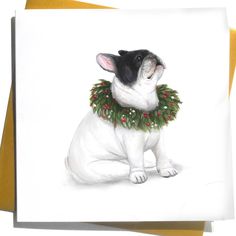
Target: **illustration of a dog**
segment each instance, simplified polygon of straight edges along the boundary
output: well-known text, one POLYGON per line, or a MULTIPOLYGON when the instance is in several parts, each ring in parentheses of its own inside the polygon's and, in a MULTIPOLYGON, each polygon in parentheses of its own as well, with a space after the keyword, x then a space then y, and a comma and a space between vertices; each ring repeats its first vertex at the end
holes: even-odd
MULTIPOLYGON (((134 183, 138 184, 143 183, 147 180, 147 175, 145 169, 144 156, 144 152, 151 149, 155 157, 155 163, 152 165, 156 167, 158 175, 165 177, 175 176, 178 172, 172 165, 165 154, 162 149, 162 143, 161 130, 157 129, 145 132, 146 131, 125 128, 118 125, 114 126, 113 124, 90 111, 81 122, 78 127, 71 143, 66 161, 67 168, 72 175, 78 182, 88 184, 116 181, 128 178, 134 183)), ((107 54, 101 53, 96 56, 97 62, 104 70, 115 74, 111 86, 112 97, 123 107, 132 107, 142 111, 151 111, 157 107, 159 102, 156 92, 157 81, 161 78, 165 68, 165 65, 159 57, 147 50, 126 51, 120 50, 118 55, 107 54)))

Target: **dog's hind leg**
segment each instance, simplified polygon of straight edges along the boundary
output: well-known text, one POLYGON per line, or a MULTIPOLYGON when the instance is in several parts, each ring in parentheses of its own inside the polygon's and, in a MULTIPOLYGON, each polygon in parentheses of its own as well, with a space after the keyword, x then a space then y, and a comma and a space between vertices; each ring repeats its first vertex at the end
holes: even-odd
POLYGON ((72 176, 79 182, 85 184, 92 184, 108 182, 114 182, 126 179, 128 179, 129 174, 130 170, 129 164, 118 160, 106 160, 102 159, 104 160, 93 160, 84 165, 82 170, 72 171, 73 172, 72 176), (82 180, 83 181, 78 181, 78 180, 82 180))
POLYGON ((117 160, 95 160, 88 163, 87 170, 89 174, 87 177, 87 181, 91 183, 111 182, 119 181, 121 180, 128 179, 130 169, 129 165, 124 162, 117 160))

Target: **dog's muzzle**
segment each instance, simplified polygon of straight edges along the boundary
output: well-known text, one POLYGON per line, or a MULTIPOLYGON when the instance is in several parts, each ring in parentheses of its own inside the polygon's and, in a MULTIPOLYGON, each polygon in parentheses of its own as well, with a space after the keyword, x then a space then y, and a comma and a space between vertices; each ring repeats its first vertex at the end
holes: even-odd
POLYGON ((158 66, 162 66, 164 70, 166 68, 164 63, 163 62, 160 58, 153 54, 149 54, 149 55, 145 57, 143 64, 143 72, 144 74, 147 79, 151 79, 156 70, 158 66))

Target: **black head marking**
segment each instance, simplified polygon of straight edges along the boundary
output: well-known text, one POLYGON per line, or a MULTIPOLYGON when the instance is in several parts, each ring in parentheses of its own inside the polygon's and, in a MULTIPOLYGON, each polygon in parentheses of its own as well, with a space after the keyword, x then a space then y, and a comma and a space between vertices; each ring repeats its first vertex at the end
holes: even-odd
POLYGON ((122 52, 117 64, 117 73, 116 75, 122 83, 127 85, 130 84, 131 84, 137 80, 138 73, 139 69, 142 64, 143 59, 150 53, 148 50, 143 50, 129 51, 125 53, 124 53, 122 49, 122 52))
POLYGON ((118 56, 110 54, 105 54, 101 53, 97 55, 97 61, 100 66, 105 70, 115 73, 116 76, 123 84, 128 85, 134 83, 137 79, 139 70, 145 57, 149 55, 154 56, 156 57, 157 63, 162 64, 155 55, 150 52, 147 50, 137 50, 133 51, 119 50, 118 52, 120 56, 118 56))

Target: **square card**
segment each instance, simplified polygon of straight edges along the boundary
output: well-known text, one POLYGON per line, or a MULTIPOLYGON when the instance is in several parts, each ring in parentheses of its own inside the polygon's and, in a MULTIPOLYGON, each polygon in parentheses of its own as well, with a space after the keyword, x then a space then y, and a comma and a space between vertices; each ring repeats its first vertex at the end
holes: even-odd
POLYGON ((17 222, 65 222, 160 221, 213 220, 232 217, 231 166, 228 87, 229 47, 229 36, 224 9, 199 9, 193 10, 164 10, 87 10, 18 12, 16 16, 16 77, 15 84, 16 120, 17 222))

